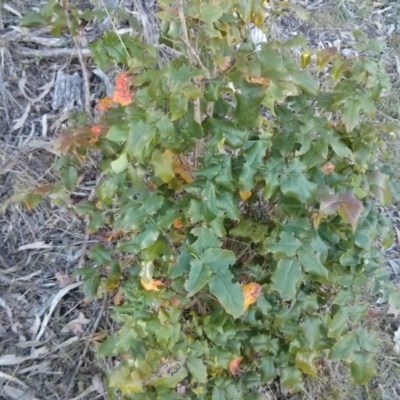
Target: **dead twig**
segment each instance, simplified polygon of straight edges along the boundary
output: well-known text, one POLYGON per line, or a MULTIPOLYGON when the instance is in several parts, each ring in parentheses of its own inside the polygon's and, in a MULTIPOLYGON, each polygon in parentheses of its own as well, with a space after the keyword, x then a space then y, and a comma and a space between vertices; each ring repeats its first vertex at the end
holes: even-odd
POLYGON ((74 58, 79 57, 79 53, 83 57, 91 57, 92 55, 91 51, 87 48, 81 48, 80 51, 76 49, 71 48, 49 49, 51 48, 45 49, 33 49, 21 47, 17 50, 20 55, 31 57, 46 58, 56 58, 62 56, 68 56, 74 58))
POLYGON ((69 13, 69 0, 63 0, 62 4, 63 6, 67 24, 70 33, 73 39, 75 46, 77 50, 79 60, 81 65, 84 82, 85 102, 85 110, 88 116, 93 120, 92 112, 90 102, 90 84, 89 75, 84 58, 82 52, 81 43, 81 39, 80 37, 81 33, 78 29, 79 35, 74 37, 73 32, 72 25, 69 13))

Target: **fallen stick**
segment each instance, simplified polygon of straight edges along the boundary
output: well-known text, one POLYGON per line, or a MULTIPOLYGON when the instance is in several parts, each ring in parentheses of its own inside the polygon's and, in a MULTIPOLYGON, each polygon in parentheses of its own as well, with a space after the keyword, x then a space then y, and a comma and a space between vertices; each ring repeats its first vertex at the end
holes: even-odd
MULTIPOLYGON (((62 56, 71 56, 69 57, 79 58, 79 53, 77 49, 71 48, 49 49, 51 48, 45 49, 33 49, 22 47, 18 49, 20 55, 31 57, 48 58, 54 58, 62 56)), ((87 48, 83 48, 80 50, 82 57, 91 57, 92 55, 91 51, 87 48)))

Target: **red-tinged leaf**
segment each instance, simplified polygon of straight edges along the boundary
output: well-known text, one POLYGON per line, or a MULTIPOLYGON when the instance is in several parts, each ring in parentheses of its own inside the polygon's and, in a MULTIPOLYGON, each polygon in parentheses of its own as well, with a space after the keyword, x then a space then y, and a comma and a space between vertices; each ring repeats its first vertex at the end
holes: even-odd
POLYGON ((80 127, 73 130, 72 129, 64 130, 57 139, 56 137, 53 145, 55 150, 61 153, 61 154, 65 154, 73 150, 78 147, 82 147, 87 148, 91 147, 91 141, 93 138, 93 133, 90 127, 80 127))
POLYGON ((350 223, 355 231, 358 221, 360 217, 363 210, 363 206, 362 202, 355 197, 353 193, 342 193, 338 195, 339 199, 340 205, 338 212, 342 219, 346 222, 350 223))
POLYGON ((355 197, 353 193, 339 193, 341 194, 327 195, 321 196, 320 201, 320 214, 329 215, 334 214, 338 212, 342 219, 346 222, 351 224, 354 230, 355 230, 359 219, 363 210, 363 206, 362 202, 355 197))
POLYGON ((331 214, 335 214, 338 210, 340 206, 338 195, 334 194, 336 195, 325 195, 320 198, 320 214, 331 215, 331 214))
POLYGON ((339 50, 335 47, 328 47, 318 52, 316 56, 316 61, 317 67, 320 71, 322 69, 330 62, 335 58, 339 50))
POLYGON ((389 176, 379 171, 372 171, 368 176, 368 180, 370 184, 370 189, 372 193, 380 202, 383 206, 388 204, 391 200, 391 190, 389 180, 389 176))
POLYGON ((232 376, 234 376, 236 375, 240 364, 243 358, 244 357, 238 357, 234 359, 229 363, 229 371, 232 376))

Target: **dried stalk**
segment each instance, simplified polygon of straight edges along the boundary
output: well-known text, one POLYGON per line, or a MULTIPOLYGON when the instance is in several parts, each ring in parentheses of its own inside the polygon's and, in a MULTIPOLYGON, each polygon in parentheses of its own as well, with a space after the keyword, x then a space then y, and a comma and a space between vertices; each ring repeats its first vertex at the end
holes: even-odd
POLYGON ((85 100, 85 110, 88 116, 93 120, 92 112, 90 102, 90 87, 89 74, 85 62, 81 47, 80 38, 76 36, 72 36, 72 26, 69 14, 69 0, 63 0, 63 6, 65 15, 68 28, 73 39, 75 46, 77 50, 79 60, 81 65, 84 82, 85 100))

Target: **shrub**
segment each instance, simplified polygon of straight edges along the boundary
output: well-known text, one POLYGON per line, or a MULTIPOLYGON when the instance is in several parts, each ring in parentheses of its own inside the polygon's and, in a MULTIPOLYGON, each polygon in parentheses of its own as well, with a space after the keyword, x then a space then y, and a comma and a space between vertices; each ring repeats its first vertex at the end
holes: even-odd
POLYGON ((118 389, 126 398, 145 399, 206 398, 219 399, 259 398, 253 388, 277 378, 293 393, 302 389, 302 374, 318 376, 318 359, 329 354, 329 359, 348 361, 355 384, 365 384, 374 374, 373 358, 378 346, 377 335, 364 327, 369 304, 362 299, 367 291, 397 307, 400 299, 381 264, 379 245, 390 246, 393 234, 389 223, 377 209, 377 203, 386 204, 390 198, 389 169, 380 164, 378 156, 381 134, 393 128, 374 121, 374 102, 388 86, 388 78, 373 55, 378 43, 355 32, 361 57, 345 58, 333 48, 313 51, 301 36, 284 43, 273 41, 256 45, 250 38, 249 22, 261 27, 265 17, 261 1, 226 0, 218 2, 189 0, 182 6, 160 0, 161 38, 178 56, 169 60, 161 59, 154 46, 144 45, 138 38, 108 32, 91 47, 95 61, 103 68, 117 62, 128 70, 117 77, 114 97, 99 101, 100 120, 98 126, 81 126, 58 137, 56 147, 65 154, 60 161, 62 184, 56 188, 58 202, 65 203, 78 182, 80 162, 95 148, 103 154, 98 166, 102 173, 93 199, 69 205, 75 213, 89 217, 88 233, 110 232, 89 251, 89 262, 75 273, 82 276, 84 293, 89 300, 114 291, 114 318, 121 329, 98 346, 100 355, 119 359, 116 370, 108 373, 109 396, 113 399, 118 389), (328 71, 330 76, 320 85, 313 76, 328 71), (302 49, 299 63, 293 49, 302 49))

